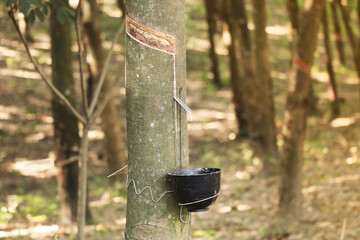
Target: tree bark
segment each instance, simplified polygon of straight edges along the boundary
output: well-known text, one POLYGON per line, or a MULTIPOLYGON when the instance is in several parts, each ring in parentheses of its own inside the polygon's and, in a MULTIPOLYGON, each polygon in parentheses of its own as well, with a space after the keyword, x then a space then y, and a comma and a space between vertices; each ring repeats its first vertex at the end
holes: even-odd
POLYGON ((329 28, 327 12, 325 7, 323 12, 322 19, 323 28, 324 36, 324 44, 326 52, 325 61, 327 70, 329 77, 329 88, 330 92, 331 110, 331 117, 332 119, 337 117, 340 113, 340 102, 338 96, 337 86, 335 77, 335 73, 333 69, 332 58, 331 46, 329 34, 329 28))
POLYGON ((228 46, 230 66, 231 78, 231 88, 233 96, 232 98, 235 110, 235 114, 239 131, 237 136, 240 138, 247 138, 249 135, 249 127, 247 121, 247 117, 245 111, 243 92, 244 84, 244 78, 243 74, 239 60, 240 59, 239 44, 239 33, 234 19, 231 15, 231 8, 229 0, 225 0, 223 3, 223 18, 227 24, 230 35, 231 40, 228 46))
POLYGON ((125 0, 117 0, 117 4, 120 9, 122 12, 122 18, 125 18, 126 14, 126 11, 125 0))
MULTIPOLYGON (((55 165, 59 166, 59 173, 57 177, 58 188, 61 198, 61 222, 64 224, 70 224, 76 221, 78 192, 78 162, 76 161, 62 166, 63 162, 72 158, 78 158, 79 152, 79 145, 80 139, 78 133, 78 122, 76 118, 61 101, 57 96, 53 96, 52 101, 52 109, 54 121, 54 136, 56 156, 55 165)), ((52 80, 55 87, 67 97, 73 105, 75 101, 75 94, 72 64, 71 42, 71 24, 69 20, 62 24, 58 22, 56 16, 56 10, 52 9, 51 12, 50 24, 52 68, 52 80)))
POLYGON ((88 153, 89 140, 88 135, 90 128, 89 124, 83 124, 83 135, 81 139, 79 167, 81 169, 80 173, 78 177, 79 181, 79 188, 78 207, 77 211, 78 233, 78 240, 85 240, 85 231, 86 219, 88 218, 87 211, 87 183, 88 153))
POLYGON ((259 141, 261 137, 260 134, 261 118, 262 118, 259 106, 262 103, 259 103, 258 88, 259 90, 260 85, 256 76, 255 69, 255 65, 253 56, 251 43, 250 32, 248 28, 248 24, 247 17, 244 0, 231 0, 230 3, 231 15, 234 19, 237 26, 236 27, 240 33, 238 38, 240 49, 241 56, 239 64, 242 66, 244 79, 243 89, 246 117, 247 115, 247 122, 249 126, 249 130, 250 136, 254 141, 259 141))
MULTIPOLYGON (((83 21, 85 37, 85 42, 88 47, 87 50, 87 54, 90 55, 88 63, 89 62, 90 71, 95 82, 95 88, 97 84, 102 70, 104 66, 105 58, 105 53, 102 44, 101 32, 100 11, 98 6, 96 0, 87 0, 83 3, 88 5, 83 10, 83 21), (86 9, 90 11, 85 11, 86 9)), ((109 172, 112 173, 126 165, 125 146, 121 133, 121 125, 119 116, 114 98, 110 98, 101 116, 102 119, 101 126, 105 134, 105 145, 107 156, 107 160, 109 172)), ((111 86, 109 86, 109 82, 107 76, 103 86, 102 93, 106 93, 111 86)), ((116 177, 109 178, 113 181, 116 179, 121 180, 125 180, 124 175, 119 175, 116 177)))
POLYGON ((341 31, 337 9, 335 1, 330 2, 333 23, 334 29, 334 33, 335 37, 336 47, 339 59, 341 64, 345 65, 346 64, 346 60, 344 48, 343 39, 341 31))
POLYGON ((222 85, 220 77, 217 57, 216 52, 216 47, 214 38, 216 33, 216 20, 215 16, 216 12, 216 5, 213 1, 209 0, 205 0, 206 12, 206 17, 208 25, 208 35, 210 44, 209 53, 211 67, 211 71, 213 75, 213 82, 215 86, 219 89, 223 86, 222 85))
MULTIPOLYGON (((298 1, 296 0, 287 0, 287 8, 292 28, 292 42, 291 40, 289 45, 292 55, 291 54, 290 66, 292 63, 292 61, 295 49, 296 43, 298 38, 299 26, 299 8, 298 1)), ((313 86, 311 83, 310 87, 310 91, 308 103, 309 103, 309 113, 316 113, 317 111, 317 99, 314 92, 313 86)))
POLYGON ((271 69, 270 69, 268 41, 266 30, 266 5, 265 0, 253 0, 255 32, 255 54, 257 78, 260 84, 258 89, 259 97, 259 102, 261 109, 262 116, 261 120, 262 122, 260 130, 261 138, 260 145, 261 143, 261 157, 263 160, 263 169, 262 171, 265 176, 270 176, 275 174, 278 172, 279 154, 276 139, 277 133, 275 123, 275 111, 272 90, 272 86, 271 69))
POLYGON ((281 161, 281 168, 282 170, 280 192, 279 211, 280 216, 288 220, 297 220, 301 219, 302 211, 302 202, 301 189, 303 158, 302 160, 304 142, 306 127, 306 122, 308 105, 307 101, 309 94, 310 86, 311 82, 310 73, 317 41, 317 34, 321 19, 321 14, 325 4, 325 0, 316 0, 318 1, 307 0, 304 4, 304 8, 301 13, 298 40, 296 45, 295 54, 293 58, 293 62, 290 74, 290 79, 286 103, 285 120, 283 131, 284 140, 283 153, 281 161))
MULTIPOLYGON (((126 66, 127 112, 129 180, 134 180, 138 191, 146 186, 151 187, 155 200, 166 190, 170 190, 167 173, 186 167, 188 163, 188 141, 186 113, 174 100, 174 93, 184 101, 186 97, 185 18, 185 1, 174 1, 170 0, 154 1, 131 0, 126 2, 128 26, 127 30, 134 37, 126 36, 126 66), (175 41, 175 55, 168 54, 173 50, 172 45, 175 41), (147 46, 138 42, 145 41, 147 46)), ((182 240, 191 238, 190 222, 185 224, 179 220, 179 207, 171 193, 166 194, 158 203, 152 202, 148 189, 139 195, 135 194, 133 181, 128 187, 127 210, 127 216, 125 238, 129 240, 138 239, 175 239, 182 240)), ((182 217, 187 218, 185 209, 182 217)))
POLYGON ((287 0, 287 9, 291 24, 292 28, 293 36, 295 33, 295 37, 297 35, 299 27, 299 9, 298 5, 297 0, 287 0))

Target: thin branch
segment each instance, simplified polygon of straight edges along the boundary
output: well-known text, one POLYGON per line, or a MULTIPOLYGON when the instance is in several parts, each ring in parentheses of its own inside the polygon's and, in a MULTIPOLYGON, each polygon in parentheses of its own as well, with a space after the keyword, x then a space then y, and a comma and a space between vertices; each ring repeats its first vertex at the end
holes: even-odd
POLYGON ((99 117, 105 108, 108 102, 112 96, 115 90, 114 86, 113 88, 112 86, 106 93, 104 98, 97 104, 97 107, 93 114, 91 115, 89 120, 90 126, 91 126, 96 119, 98 117, 99 117))
POLYGON ((111 56, 112 58, 113 49, 115 45, 118 40, 120 35, 123 32, 125 24, 124 21, 116 33, 112 42, 112 44, 107 55, 104 66, 101 72, 100 78, 99 79, 99 83, 95 91, 94 96, 91 101, 89 112, 90 116, 92 115, 97 104, 100 93, 105 80, 105 75, 106 77, 107 70, 110 64, 111 56))
POLYGON ((40 67, 37 63, 33 57, 31 53, 27 42, 25 38, 21 32, 19 27, 14 16, 14 13, 12 8, 8 13, 16 29, 25 48, 30 60, 34 66, 35 70, 40 74, 41 78, 51 90, 68 108, 77 118, 77 119, 83 123, 85 123, 86 119, 76 110, 65 96, 49 81, 42 71, 40 67))
POLYGON ((81 37, 80 28, 80 20, 81 16, 82 0, 79 0, 78 7, 77 5, 76 12, 76 21, 75 26, 77 39, 78 51, 78 58, 80 69, 81 92, 83 101, 82 101, 85 114, 86 118, 89 118, 88 102, 86 89, 86 85, 84 76, 83 65, 83 54, 82 47, 83 45, 81 37))
MULTIPOLYGON (((97 105, 97 107, 93 114, 90 116, 89 121, 90 127, 94 121, 95 121, 97 117, 99 117, 105 108, 108 102, 112 96, 115 90, 115 87, 110 87, 106 93, 105 92, 105 96, 97 105)), ((119 80, 123 79, 124 75, 123 73, 119 74, 118 73, 118 77, 115 80, 111 85, 111 86, 116 84, 114 83, 121 81, 119 80)))

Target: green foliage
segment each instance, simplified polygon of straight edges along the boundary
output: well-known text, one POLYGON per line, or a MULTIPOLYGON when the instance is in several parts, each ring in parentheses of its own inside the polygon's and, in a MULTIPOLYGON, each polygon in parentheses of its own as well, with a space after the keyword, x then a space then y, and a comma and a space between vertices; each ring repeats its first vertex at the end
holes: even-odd
POLYGON ((38 223, 43 222, 49 219, 49 217, 56 217, 58 214, 58 202, 51 198, 46 198, 39 195, 33 194, 27 194, 25 195, 12 195, 8 196, 7 200, 7 204, 2 204, 0 201, 0 223, 7 223, 14 219, 26 219, 29 221, 38 223))
POLYGON ((7 7, 11 8, 12 11, 17 10, 22 13, 26 16, 29 24, 32 25, 35 21, 37 17, 42 23, 45 19, 45 18, 48 14, 48 7, 50 7, 49 2, 48 0, 1 0, 7 7))
POLYGON ((22 13, 26 16, 29 24, 32 25, 37 19, 43 22, 48 15, 49 11, 49 7, 57 10, 57 20, 62 24, 68 19, 75 21, 75 10, 69 5, 68 1, 62 0, 0 0, 2 2, 13 11, 17 10, 22 13))
POLYGON ((51 0, 50 4, 53 9, 57 9, 56 10, 57 15, 56 16, 58 21, 62 24, 67 20, 75 21, 75 10, 69 5, 68 1, 60 0, 51 0))

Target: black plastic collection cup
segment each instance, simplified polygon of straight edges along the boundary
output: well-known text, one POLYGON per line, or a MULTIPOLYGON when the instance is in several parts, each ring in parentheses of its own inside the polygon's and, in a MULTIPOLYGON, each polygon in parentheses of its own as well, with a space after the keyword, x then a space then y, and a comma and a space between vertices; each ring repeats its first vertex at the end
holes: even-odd
POLYGON ((168 174, 173 187, 174 192, 176 200, 178 201, 179 205, 186 207, 189 212, 198 212, 207 211, 209 206, 215 202, 220 191, 221 169, 217 168, 202 168, 198 169, 187 169, 173 172, 168 174))

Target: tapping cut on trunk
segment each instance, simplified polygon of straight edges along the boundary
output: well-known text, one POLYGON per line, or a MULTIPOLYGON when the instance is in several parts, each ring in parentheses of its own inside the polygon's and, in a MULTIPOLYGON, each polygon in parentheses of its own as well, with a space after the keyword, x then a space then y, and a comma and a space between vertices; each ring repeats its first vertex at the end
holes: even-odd
POLYGON ((127 15, 126 22, 126 28, 127 32, 131 37, 145 45, 170 54, 175 54, 176 52, 176 39, 172 36, 168 34, 156 31, 145 26, 135 21, 128 16, 127 15))

